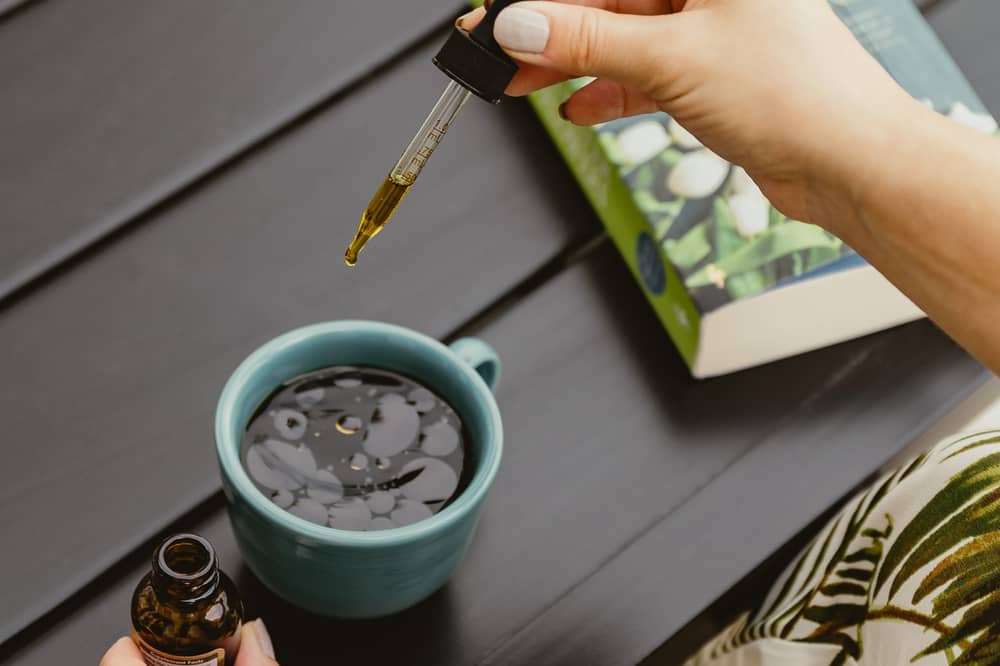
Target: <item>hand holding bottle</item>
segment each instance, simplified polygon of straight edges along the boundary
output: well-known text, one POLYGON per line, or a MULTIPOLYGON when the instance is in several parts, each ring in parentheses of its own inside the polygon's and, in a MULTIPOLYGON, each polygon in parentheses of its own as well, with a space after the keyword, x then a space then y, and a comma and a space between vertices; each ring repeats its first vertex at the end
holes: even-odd
MULTIPOLYGON (((241 646, 236 662, 236 666, 278 666, 270 637, 262 620, 258 619, 244 625, 242 629, 241 646)), ((100 666, 145 666, 142 656, 132 640, 127 637, 123 637, 114 643, 100 662, 100 666)))

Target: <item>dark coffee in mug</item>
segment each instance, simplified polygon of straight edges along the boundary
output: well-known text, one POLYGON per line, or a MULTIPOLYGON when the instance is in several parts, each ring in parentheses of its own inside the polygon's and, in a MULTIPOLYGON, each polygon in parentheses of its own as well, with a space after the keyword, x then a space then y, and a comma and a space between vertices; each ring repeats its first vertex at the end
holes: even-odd
POLYGON ((431 388, 400 374, 372 367, 334 366, 299 376, 276 389, 260 404, 245 430, 241 444, 241 462, 257 488, 281 508, 310 522, 344 530, 383 530, 408 525, 430 517, 450 504, 468 485, 475 467, 467 442, 471 441, 457 412, 431 388))

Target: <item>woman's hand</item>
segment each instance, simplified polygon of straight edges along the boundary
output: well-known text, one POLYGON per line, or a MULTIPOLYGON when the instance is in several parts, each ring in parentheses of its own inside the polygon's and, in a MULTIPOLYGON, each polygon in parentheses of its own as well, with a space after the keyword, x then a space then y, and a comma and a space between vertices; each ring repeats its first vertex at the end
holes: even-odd
MULTIPOLYGON (((495 24, 495 39, 523 66, 507 92, 519 96, 576 74, 598 77, 564 104, 563 115, 576 124, 591 124, 659 109, 667 112, 717 154, 745 168, 776 206, 793 218, 824 224, 860 197, 858 171, 870 169, 869 156, 840 147, 881 144, 902 115, 919 112, 918 106, 859 44, 823 0, 572 0, 565 2, 519 2, 500 13, 495 24)), ((482 9, 463 17, 461 25, 469 29, 482 18, 482 9)))
MULTIPOLYGON (((270 637, 261 619, 243 625, 240 648, 235 666, 278 666, 270 637)), ((123 637, 113 644, 101 660, 100 666, 146 666, 143 658, 136 646, 130 638, 123 637)))
MULTIPOLYGON (((911 98, 860 45, 823 0, 567 0, 563 2, 521 1, 499 13, 494 28, 495 39, 523 65, 508 92, 519 95, 573 75, 598 77, 564 104, 564 117, 581 125, 659 109, 668 112, 713 151, 746 169, 771 201, 789 217, 821 225, 852 246, 942 327, 995 372, 1000 370, 1000 270, 996 269, 1000 243, 1000 143, 930 111, 911 98)), ((472 26, 482 17, 482 9, 461 18, 463 28, 472 26)), ((997 125, 983 118, 979 130, 991 132, 997 125)))

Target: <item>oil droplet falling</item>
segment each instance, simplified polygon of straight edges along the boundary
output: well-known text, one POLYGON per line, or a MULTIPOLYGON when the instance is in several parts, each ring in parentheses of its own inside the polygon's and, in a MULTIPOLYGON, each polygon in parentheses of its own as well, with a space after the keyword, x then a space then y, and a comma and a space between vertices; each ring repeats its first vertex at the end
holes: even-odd
POLYGON ((368 460, 366 455, 362 453, 355 453, 350 459, 350 469, 357 471, 365 470, 368 466, 368 460))
POLYGON ((391 465, 391 461, 389 458, 381 457, 377 457, 375 461, 376 467, 381 470, 388 469, 391 465))
POLYGON ((359 417, 346 414, 341 416, 336 423, 336 429, 341 433, 347 435, 352 435, 357 433, 362 428, 363 422, 359 417))

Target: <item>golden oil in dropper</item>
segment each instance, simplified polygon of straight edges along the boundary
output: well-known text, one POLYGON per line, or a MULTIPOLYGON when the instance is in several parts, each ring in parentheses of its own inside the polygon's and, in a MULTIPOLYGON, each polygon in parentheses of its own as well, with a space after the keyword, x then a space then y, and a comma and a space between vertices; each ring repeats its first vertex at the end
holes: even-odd
POLYGON ((467 100, 471 93, 457 82, 451 81, 414 137, 373 197, 364 212, 356 233, 345 254, 345 261, 349 267, 355 265, 360 252, 367 242, 382 230, 398 207, 449 128, 450 124, 467 100))
POLYGON ((421 171, 471 94, 493 104, 499 103, 518 70, 518 65, 497 43, 493 34, 495 21, 501 11, 520 0, 487 0, 487 12, 477 26, 468 32, 457 23, 433 61, 451 80, 420 128, 372 199, 365 211, 356 234, 346 252, 345 261, 351 267, 357 262, 358 254, 369 240, 381 231, 414 183, 421 171))
POLYGON ((404 178, 390 174, 384 181, 373 196, 363 214, 357 231, 345 254, 345 261, 348 266, 355 266, 359 253, 369 240, 379 233, 386 225, 412 186, 413 180, 408 181, 404 178))

